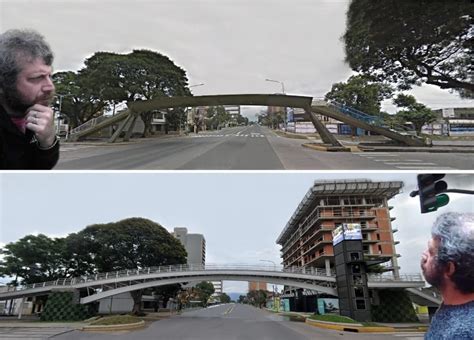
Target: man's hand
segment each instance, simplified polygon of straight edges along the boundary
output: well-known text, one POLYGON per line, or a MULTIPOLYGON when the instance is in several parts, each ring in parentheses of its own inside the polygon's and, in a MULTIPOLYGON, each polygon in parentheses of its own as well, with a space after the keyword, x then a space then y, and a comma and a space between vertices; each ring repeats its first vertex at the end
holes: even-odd
POLYGON ((44 106, 40 104, 36 104, 28 109, 26 117, 26 128, 34 132, 37 139, 41 148, 48 148, 52 146, 55 140, 54 117, 53 111, 50 107, 44 106))

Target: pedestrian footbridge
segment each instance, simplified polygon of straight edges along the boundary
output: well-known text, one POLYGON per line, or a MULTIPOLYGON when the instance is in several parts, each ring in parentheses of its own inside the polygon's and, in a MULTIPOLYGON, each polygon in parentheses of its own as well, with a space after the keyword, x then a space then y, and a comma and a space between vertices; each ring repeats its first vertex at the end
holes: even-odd
MULTIPOLYGON (((174 265, 136 269, 124 270, 93 275, 62 279, 26 285, 18 287, 7 286, 5 290, 0 292, 0 300, 16 299, 31 296, 46 295, 54 291, 75 290, 82 291, 80 303, 85 304, 122 293, 148 288, 179 283, 226 280, 235 281, 257 281, 308 289, 337 296, 336 281, 334 274, 318 269, 291 268, 281 269, 274 267, 243 265, 174 265)), ((396 279, 392 276, 378 275, 368 276, 368 288, 419 288, 424 286, 424 282, 420 274, 414 275, 403 275, 396 279)))
POLYGON ((417 136, 408 133, 404 127, 395 128, 393 124, 387 126, 378 118, 344 105, 334 102, 327 102, 323 100, 315 101, 313 97, 276 94, 228 94, 222 95, 171 97, 161 97, 144 101, 127 102, 128 109, 111 117, 100 121, 96 118, 71 131, 68 140, 75 141, 85 138, 103 129, 113 126, 119 125, 114 134, 110 137, 109 142, 116 142, 123 131, 125 141, 129 139, 133 130, 136 120, 141 113, 170 108, 227 105, 249 105, 287 107, 299 108, 304 109, 324 143, 336 147, 342 147, 342 145, 320 120, 317 115, 327 116, 352 126, 377 133, 404 145, 413 146, 425 146, 425 141, 417 136))

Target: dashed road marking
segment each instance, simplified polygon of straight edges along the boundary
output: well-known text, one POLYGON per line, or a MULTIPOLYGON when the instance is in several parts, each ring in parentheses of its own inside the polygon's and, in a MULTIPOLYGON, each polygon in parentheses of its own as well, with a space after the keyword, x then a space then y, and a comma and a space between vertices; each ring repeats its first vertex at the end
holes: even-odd
POLYGON ((372 161, 379 162, 385 164, 389 166, 393 166, 398 169, 403 170, 452 170, 456 170, 456 168, 445 166, 441 166, 436 163, 430 162, 426 162, 420 159, 403 159, 401 155, 397 154, 392 154, 385 152, 369 152, 365 153, 354 153, 354 154, 372 161))
POLYGON ((224 135, 210 134, 197 134, 199 135, 188 136, 191 138, 214 138, 233 137, 240 137, 259 138, 265 138, 265 135, 261 134, 228 134, 224 135))

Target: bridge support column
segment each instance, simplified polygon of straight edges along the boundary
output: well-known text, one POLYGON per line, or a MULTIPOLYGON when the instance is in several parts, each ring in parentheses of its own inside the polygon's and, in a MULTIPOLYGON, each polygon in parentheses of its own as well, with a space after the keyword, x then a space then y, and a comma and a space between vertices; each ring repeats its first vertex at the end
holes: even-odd
POLYGON ((319 134, 322 140, 325 144, 330 144, 333 146, 338 147, 342 147, 342 145, 329 131, 321 122, 317 117, 315 113, 310 109, 312 108, 305 108, 305 111, 309 116, 315 128, 319 134))
POLYGON ((138 115, 134 113, 133 116, 130 121, 130 125, 123 139, 124 142, 128 142, 130 138, 132 133, 133 133, 134 126, 135 126, 138 115))
POLYGON ((19 311, 18 317, 19 321, 22 317, 23 308, 25 299, 27 298, 23 297, 21 300, 19 311))
POLYGON ((331 276, 331 272, 330 261, 329 259, 325 259, 325 266, 326 272, 326 276, 331 276))
POLYGON ((126 125, 132 118, 131 114, 129 114, 125 119, 119 126, 118 128, 111 137, 108 141, 110 143, 115 143, 115 142, 121 133, 124 129, 126 125))

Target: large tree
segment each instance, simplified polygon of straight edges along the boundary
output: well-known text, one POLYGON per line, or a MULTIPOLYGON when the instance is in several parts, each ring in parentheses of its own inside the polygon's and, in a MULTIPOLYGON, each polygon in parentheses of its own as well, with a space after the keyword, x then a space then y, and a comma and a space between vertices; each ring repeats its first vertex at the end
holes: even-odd
POLYGON ((397 85, 399 89, 406 90, 423 82, 459 92, 462 96, 472 96, 474 89, 472 66, 472 30, 474 7, 472 1, 389 0, 382 1, 364 0, 352 0, 347 13, 347 29, 343 38, 345 43, 346 60, 354 71, 368 75, 382 81, 387 81, 397 85))
POLYGON ((366 113, 373 115, 379 115, 381 106, 381 101, 391 96, 392 92, 392 88, 388 85, 373 81, 367 76, 358 75, 356 76, 351 76, 347 82, 334 83, 330 91, 324 96, 328 100, 334 100, 342 104, 349 106, 366 113))
MULTIPOLYGON (((86 66, 80 73, 104 102, 117 103, 125 100, 129 101, 148 100, 159 97, 182 96, 191 95, 187 83, 186 72, 166 56, 150 50, 135 50, 130 54, 120 54, 101 52, 96 53, 85 61, 86 66)), ((183 109, 168 110, 168 118, 171 122, 172 127, 176 128, 179 124, 183 109)), ((148 136, 151 132, 151 126, 153 111, 140 113, 145 126, 144 136, 148 136)))
POLYGON ((423 104, 416 101, 415 96, 400 94, 392 101, 396 106, 402 109, 396 113, 396 117, 403 123, 411 122, 414 125, 416 133, 419 135, 424 124, 428 124, 436 120, 436 114, 430 109, 423 104))
POLYGON ((267 291, 265 290, 252 290, 247 293, 247 298, 250 303, 255 306, 261 308, 265 305, 267 297, 267 291))
POLYGON ((230 114, 226 111, 224 106, 212 106, 208 108, 207 113, 207 119, 206 123, 209 129, 219 129, 223 127, 229 122, 231 118, 230 114))
MULTIPOLYGON (((89 255, 92 260, 92 264, 97 272, 103 272, 150 267, 155 266, 181 264, 186 263, 186 251, 179 241, 160 225, 150 220, 141 218, 129 218, 118 222, 103 224, 96 224, 87 227, 75 236, 84 241, 83 254, 89 255)), ((134 300, 133 313, 140 313, 142 290, 138 290, 131 293, 134 300)))
POLYGON ((200 299, 203 306, 206 306, 208 301, 210 297, 214 292, 215 290, 213 285, 211 282, 203 281, 199 283, 195 287, 198 292, 198 295, 200 299))
MULTIPOLYGON (((0 265, 0 276, 6 276, 13 277, 12 284, 27 284, 39 282, 57 280, 55 279, 69 277, 76 274, 78 268, 64 238, 51 238, 42 234, 37 235, 28 235, 15 242, 7 244, 2 250, 4 258, 0 265)), ((85 271, 81 271, 76 275, 81 275, 85 271)))
POLYGON ((74 128, 92 119, 103 115, 103 111, 107 104, 100 96, 100 92, 90 83, 90 79, 84 77, 77 73, 70 71, 65 72, 58 72, 53 75, 53 82, 55 83, 57 94, 56 100, 53 104, 57 111, 61 111, 61 114, 67 117, 69 125, 74 128))

